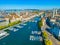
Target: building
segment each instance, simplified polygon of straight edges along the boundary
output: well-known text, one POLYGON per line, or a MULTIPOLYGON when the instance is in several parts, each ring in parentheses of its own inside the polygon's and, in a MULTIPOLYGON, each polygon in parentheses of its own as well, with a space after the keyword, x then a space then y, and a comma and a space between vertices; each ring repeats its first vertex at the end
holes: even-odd
POLYGON ((52 10, 46 10, 45 13, 46 17, 52 17, 53 13, 52 10))
POLYGON ((49 31, 52 35, 53 33, 53 37, 54 36, 58 39, 60 40, 60 25, 57 21, 56 23, 56 19, 52 18, 53 19, 47 19, 47 21, 46 22, 49 27, 51 27, 46 31, 49 31))
POLYGON ((47 30, 52 34, 54 34, 52 35, 56 37, 56 38, 60 40, 60 30, 59 26, 54 25, 51 29, 47 30))
POLYGON ((10 22, 21 21, 21 16, 20 16, 15 13, 11 13, 11 14, 5 17, 5 18, 9 18, 9 20, 10 22))
POLYGON ((50 21, 51 22, 56 22, 56 19, 55 18, 51 18, 50 21))
POLYGON ((45 24, 45 18, 42 18, 43 27, 45 24))
POLYGON ((55 17, 60 18, 60 10, 58 9, 54 9, 53 12, 53 19, 55 17))
POLYGON ((0 26, 5 26, 9 24, 9 18, 7 18, 0 16, 0 26))
POLYGON ((45 18, 42 18, 41 21, 42 21, 42 25, 41 30, 45 30, 45 24, 46 22, 45 18))

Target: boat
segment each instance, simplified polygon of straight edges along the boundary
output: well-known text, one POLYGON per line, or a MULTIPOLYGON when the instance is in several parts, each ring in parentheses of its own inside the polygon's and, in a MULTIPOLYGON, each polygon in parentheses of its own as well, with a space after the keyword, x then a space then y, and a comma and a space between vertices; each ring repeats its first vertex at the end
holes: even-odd
POLYGON ((0 34, 0 40, 4 38, 10 34, 4 31, 1 31, 0 34))
POLYGON ((14 29, 14 32, 18 31, 18 29, 14 29))
POLYGON ((12 31, 13 29, 14 28, 10 28, 8 29, 12 31))
POLYGON ((41 31, 32 31, 31 35, 32 34, 35 34, 40 35, 41 33, 41 31))
POLYGON ((21 27, 19 26, 15 26, 19 28, 21 27))
POLYGON ((33 41, 43 41, 43 38, 40 36, 38 36, 30 35, 30 40, 33 41))
POLYGON ((26 25, 28 24, 24 24, 22 25, 26 25))
POLYGON ((17 27, 12 27, 14 28, 13 31, 15 32, 19 30, 17 27))

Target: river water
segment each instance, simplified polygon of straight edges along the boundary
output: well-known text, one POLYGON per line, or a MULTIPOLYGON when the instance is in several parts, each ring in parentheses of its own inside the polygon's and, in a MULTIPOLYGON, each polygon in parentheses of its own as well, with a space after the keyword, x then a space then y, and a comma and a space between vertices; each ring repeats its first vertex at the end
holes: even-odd
POLYGON ((34 18, 29 21, 25 23, 27 25, 20 24, 18 25, 23 27, 22 28, 18 28, 19 30, 15 32, 11 31, 10 30, 10 35, 6 37, 5 38, 0 40, 0 45, 43 45, 43 43, 39 41, 33 41, 29 40, 29 38, 31 34, 32 31, 39 31, 37 23, 40 19, 40 17, 36 17, 34 18))

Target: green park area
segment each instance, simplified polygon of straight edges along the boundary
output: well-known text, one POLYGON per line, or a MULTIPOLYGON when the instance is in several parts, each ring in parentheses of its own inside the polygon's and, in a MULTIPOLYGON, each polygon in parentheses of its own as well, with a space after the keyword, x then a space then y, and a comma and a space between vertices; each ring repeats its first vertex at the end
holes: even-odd
POLYGON ((3 26, 0 26, 0 30, 2 30, 11 26, 13 26, 17 24, 21 23, 21 21, 14 21, 16 22, 12 22, 7 25, 3 26))
POLYGON ((43 25, 43 23, 41 19, 38 23, 38 27, 41 28, 43 25))

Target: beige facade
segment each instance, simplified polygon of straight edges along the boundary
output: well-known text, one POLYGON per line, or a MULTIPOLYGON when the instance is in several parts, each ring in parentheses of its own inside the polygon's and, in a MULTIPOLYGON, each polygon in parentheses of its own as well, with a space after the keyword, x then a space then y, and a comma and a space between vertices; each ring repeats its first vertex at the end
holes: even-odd
POLYGON ((4 26, 9 24, 9 18, 2 17, 4 18, 0 18, 0 26, 4 26))

